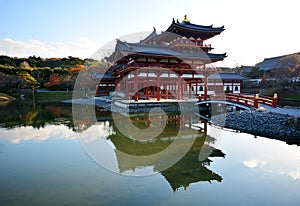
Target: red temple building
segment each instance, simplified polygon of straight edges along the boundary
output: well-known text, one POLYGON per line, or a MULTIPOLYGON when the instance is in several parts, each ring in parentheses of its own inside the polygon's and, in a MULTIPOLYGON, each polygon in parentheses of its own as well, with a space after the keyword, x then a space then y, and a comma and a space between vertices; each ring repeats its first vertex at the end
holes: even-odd
POLYGON ((205 99, 211 94, 215 94, 229 92, 236 94, 240 93, 242 80, 241 76, 237 77, 236 74, 218 74, 216 68, 210 65, 215 62, 221 61, 226 57, 226 53, 222 54, 217 54, 211 53, 212 47, 210 44, 206 44, 206 40, 218 35, 224 31, 224 27, 205 26, 193 24, 185 17, 182 22, 173 20, 168 29, 164 32, 158 34, 155 29, 149 36, 137 43, 130 43, 118 40, 114 51, 111 56, 104 58, 114 64, 111 67, 102 77, 100 82, 97 86, 97 95, 107 95, 111 92, 116 92, 121 95, 124 99, 138 101, 139 99, 154 100, 160 101, 162 99, 175 99, 180 100, 197 97, 200 95, 205 99))

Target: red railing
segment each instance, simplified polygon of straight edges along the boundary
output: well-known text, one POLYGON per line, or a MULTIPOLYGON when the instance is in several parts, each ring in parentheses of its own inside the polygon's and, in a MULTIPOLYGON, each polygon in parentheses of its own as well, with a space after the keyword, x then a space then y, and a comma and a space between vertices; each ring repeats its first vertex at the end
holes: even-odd
POLYGON ((274 95, 273 99, 272 97, 264 96, 256 94, 255 95, 235 94, 226 94, 222 95, 209 95, 206 100, 204 97, 200 95, 199 97, 199 101, 210 100, 217 100, 228 101, 232 102, 237 103, 251 107, 258 108, 259 103, 260 104, 269 105, 267 106, 277 107, 277 94, 274 94, 274 95))

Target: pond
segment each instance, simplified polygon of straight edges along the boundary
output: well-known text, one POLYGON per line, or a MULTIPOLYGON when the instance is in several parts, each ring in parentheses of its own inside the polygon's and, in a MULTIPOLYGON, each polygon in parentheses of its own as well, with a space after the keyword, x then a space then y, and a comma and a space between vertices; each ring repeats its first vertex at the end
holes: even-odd
POLYGON ((72 105, 62 104, 41 104, 33 105, 26 103, 15 102, 0 109, 0 205, 145 205, 297 205, 300 201, 300 148, 296 145, 290 145, 283 141, 271 139, 219 128, 201 122, 192 115, 174 114, 151 117, 144 115, 140 115, 129 118, 131 123, 142 130, 155 127, 155 120, 165 120, 162 131, 154 138, 137 140, 125 134, 119 126, 127 123, 121 121, 117 123, 115 118, 122 117, 105 111, 97 112, 95 121, 84 120, 77 122, 72 118, 72 105), (146 157, 150 155, 159 153, 172 145, 179 135, 182 139, 183 145, 190 144, 184 155, 166 167, 162 167, 163 163, 159 157, 149 160, 142 159, 124 160, 123 154, 138 157, 146 157), (190 135, 185 135, 188 130, 190 135), (206 151, 205 155, 200 156, 206 151))

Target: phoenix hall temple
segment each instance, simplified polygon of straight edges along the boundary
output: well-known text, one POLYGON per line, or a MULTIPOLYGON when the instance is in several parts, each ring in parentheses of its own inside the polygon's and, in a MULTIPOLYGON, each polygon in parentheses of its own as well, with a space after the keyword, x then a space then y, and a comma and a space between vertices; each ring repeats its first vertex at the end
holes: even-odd
POLYGON ((217 73, 217 69, 210 64, 215 62, 221 61, 226 57, 226 53, 220 54, 211 53, 212 48, 211 44, 207 44, 206 40, 210 39, 224 31, 224 26, 220 27, 206 26, 191 23, 185 14, 185 16, 182 22, 173 20, 167 30, 159 34, 157 33, 155 27, 151 34, 144 39, 137 43, 130 43, 118 40, 113 53, 105 59, 113 64, 109 69, 102 77, 96 91, 98 95, 107 95, 111 92, 116 92, 121 95, 124 99, 137 101, 141 99, 146 100, 154 100, 159 101, 163 99, 171 99, 182 100, 201 96, 205 99, 212 94, 228 93, 237 94, 241 93, 242 77, 236 74, 222 73, 217 73))

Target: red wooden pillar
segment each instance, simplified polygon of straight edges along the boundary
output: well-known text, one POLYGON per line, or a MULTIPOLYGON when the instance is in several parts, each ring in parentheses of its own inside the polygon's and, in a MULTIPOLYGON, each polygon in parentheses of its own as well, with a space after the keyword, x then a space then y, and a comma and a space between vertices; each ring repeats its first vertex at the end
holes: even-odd
POLYGON ((134 100, 137 101, 138 101, 138 81, 137 74, 137 70, 135 70, 134 73, 134 83, 133 81, 134 87, 134 100))
POLYGON ((125 95, 126 99, 129 99, 129 94, 130 86, 128 78, 128 76, 124 77, 126 78, 125 81, 125 86, 124 84, 125 90, 125 95))
POLYGON ((202 97, 200 93, 198 96, 198 100, 201 101, 202 101, 202 97))
MULTIPOLYGON (((145 85, 145 91, 146 99, 149 99, 149 87, 147 83, 145 85)), ((148 82, 148 81, 147 80, 147 82, 148 82)))
POLYGON ((157 75, 158 76, 157 81, 157 101, 160 101, 161 97, 161 93, 160 82, 160 72, 158 72, 157 75))
POLYGON ((278 96, 276 92, 273 97, 272 104, 273 107, 277 107, 277 100, 278 96))
POLYGON ((160 101, 161 97, 161 91, 160 87, 157 87, 157 101, 160 101))
POLYGON ((208 97, 208 76, 206 73, 204 80, 204 99, 205 101, 208 97))
POLYGON ((237 101, 239 104, 240 100, 240 92, 237 96, 237 101))
POLYGON ((134 101, 136 101, 137 103, 138 99, 138 94, 134 94, 134 101))
POLYGON ((148 71, 147 69, 146 76, 146 81, 145 86, 146 98, 148 101, 149 97, 149 78, 148 71))
POLYGON ((259 96, 258 94, 255 94, 254 99, 254 107, 257 108, 258 108, 258 104, 259 96))
POLYGON ((168 91, 169 93, 168 88, 168 84, 169 86, 168 82, 166 85, 165 83, 165 98, 168 99, 168 91))
POLYGON ((177 93, 177 99, 180 100, 181 98, 181 74, 178 73, 177 86, 178 84, 177 93))

